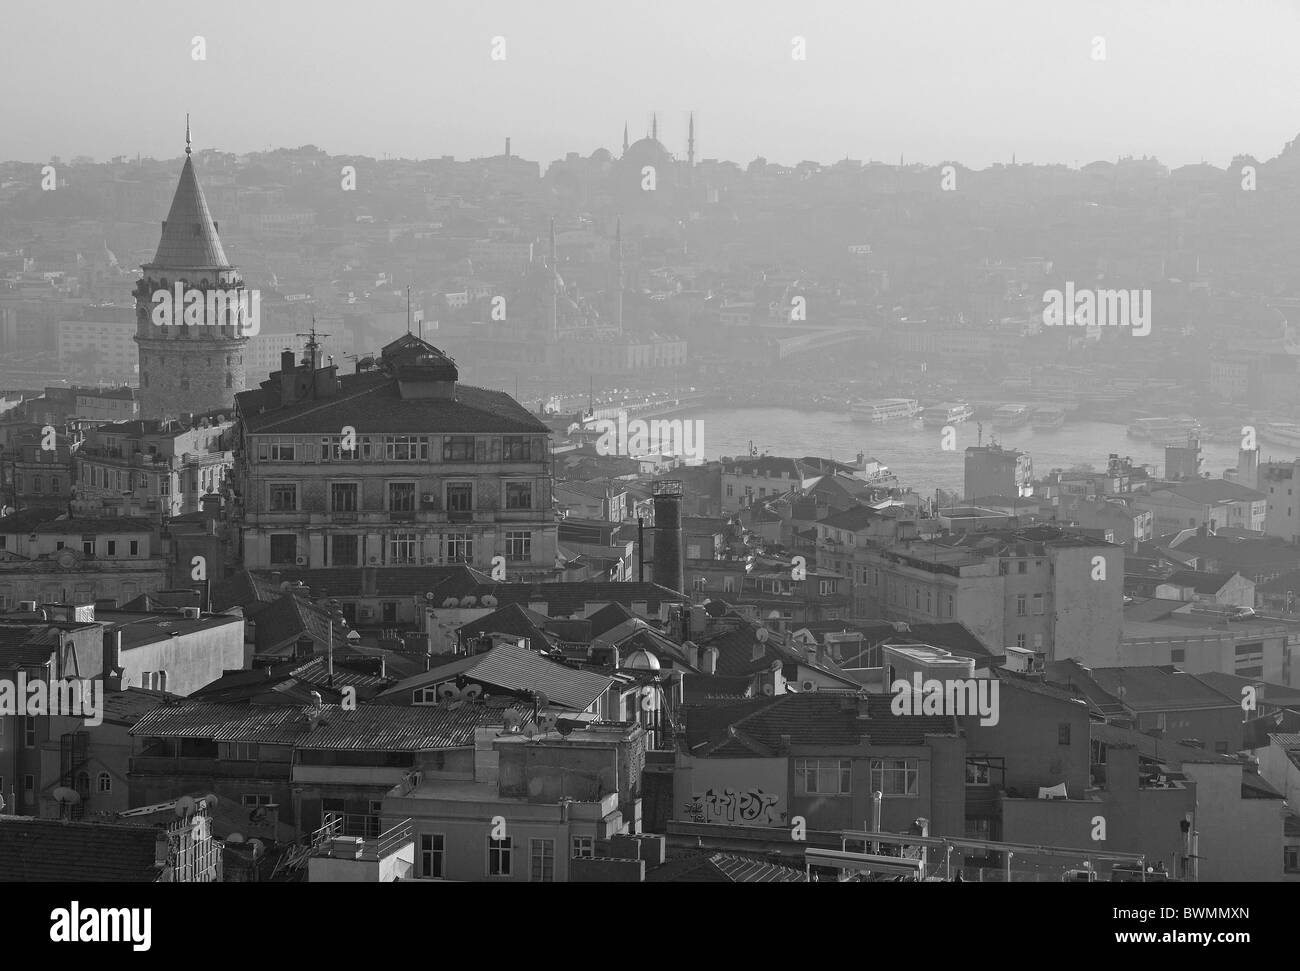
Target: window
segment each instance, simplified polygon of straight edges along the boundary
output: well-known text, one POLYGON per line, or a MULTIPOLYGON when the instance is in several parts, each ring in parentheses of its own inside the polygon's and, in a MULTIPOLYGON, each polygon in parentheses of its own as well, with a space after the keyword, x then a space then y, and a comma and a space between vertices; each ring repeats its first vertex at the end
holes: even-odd
POLYGON ((269 488, 270 502, 269 507, 271 511, 297 511, 297 485, 293 483, 270 483, 269 488))
POLYGON ((112 783, 111 776, 106 772, 100 772, 97 777, 97 791, 101 793, 110 793, 112 790, 112 783))
POLYGON ((445 847, 446 839, 444 834, 420 834, 420 876, 428 878, 441 878, 445 876, 445 847))
POLYGON ((945 616, 949 618, 953 617, 953 597, 950 593, 945 596, 945 616))
POLYGON ((37 741, 37 726, 35 717, 25 716, 22 719, 23 744, 25 748, 32 748, 36 747, 37 741))
POLYGON ((513 837, 507 837, 501 840, 489 839, 488 876, 511 876, 512 869, 513 837))
POLYGON ((416 507, 416 487, 414 482, 389 482, 388 487, 388 495, 389 503, 388 508, 390 512, 414 512, 416 507))
POLYGON ((872 791, 880 791, 885 796, 917 796, 919 785, 919 771, 917 759, 872 759, 870 764, 871 780, 870 785, 872 791))
POLYGON ((1171 649, 1171 663, 1183 663, 1185 660, 1185 649, 1181 648, 1171 649))
POLYGON ((219 750, 219 756, 222 760, 241 761, 258 761, 258 747, 257 743, 239 742, 220 743, 219 750))
POLYGON ((1217 741, 1215 744, 1215 752, 1219 754, 1228 754, 1228 741, 1217 741))
POLYGON ((41 476, 33 476, 33 491, 36 493, 43 493, 43 480, 41 476))
POLYGON ((703 592, 707 590, 707 578, 703 576, 696 576, 692 578, 692 589, 696 592, 703 592))
POLYGON ((532 461, 532 439, 524 436, 504 436, 502 442, 502 461, 532 461))
POLYGON ((357 535, 333 535, 331 539, 331 566, 355 566, 358 562, 359 543, 357 535))
POLYGON ((571 858, 594 858, 594 837, 590 836, 577 836, 571 838, 571 858))
POLYGON ((465 533, 448 533, 444 538, 444 559, 448 561, 454 561, 473 562, 473 543, 471 534, 465 533))
POLYGON ((1067 746, 1071 744, 1071 727, 1069 723, 1059 723, 1058 728, 1058 745, 1067 746))
POLYGON ((472 511, 473 486, 469 483, 457 483, 446 486, 446 512, 468 512, 472 511))
POLYGON ((51 479, 51 493, 58 494, 61 490, 60 478, 52 476, 51 479))
POLYGON ((1023 560, 1019 560, 1017 564, 1017 573, 1022 575, 1027 573, 1027 561, 1023 560))
POLYGON ((107 543, 107 556, 115 556, 117 543, 113 540, 109 540, 107 543))
POLYGON ((733 497, 734 493, 734 486, 731 484, 726 484, 726 496, 729 498, 733 497))
POLYGON ((258 448, 258 458, 262 461, 294 461, 296 453, 294 438, 286 439, 271 439, 260 441, 258 448))
POLYGON ((93 557, 95 552, 95 544, 94 540, 83 540, 83 553, 84 555, 93 557))
POLYGON ((1008 575, 1009 571, 1009 562, 1005 560, 999 560, 999 575, 1004 576, 1008 575))
POLYGON ((338 513, 356 512, 358 508, 358 495, 359 487, 357 483, 331 483, 330 489, 331 511, 338 513))
POLYGON ((34 802, 35 792, 34 776, 30 774, 23 775, 23 799, 24 803, 29 803, 34 802))
POLYGON ((270 793, 241 794, 241 803, 244 809, 254 809, 271 804, 272 801, 270 793))
POLYGON ((296 536, 292 534, 273 534, 270 538, 270 561, 274 564, 295 564, 297 559, 296 544, 296 536))
POLYGON ((439 701, 436 687, 425 687, 415 689, 412 694, 412 705, 437 705, 439 701))
POLYGON ((129 543, 129 555, 134 556, 138 555, 139 551, 139 542, 135 540, 131 540, 129 543))
POLYGON ((533 838, 530 842, 530 879, 535 882, 554 882, 555 854, 555 841, 551 839, 533 838))
POLYGON ((1043 615, 1044 611, 1044 598, 1043 594, 1033 594, 1033 615, 1043 615))
POLYGON ((475 453, 475 440, 473 436, 448 436, 444 438, 443 449, 443 461, 473 462, 475 453))
POLYGON ((532 496, 532 482, 507 482, 506 487, 506 509, 533 509, 532 496))
POLYGON ((797 791, 801 794, 822 794, 845 795, 851 792, 851 760, 815 759, 796 759, 795 770, 797 791))
POLYGON ((428 460, 428 438, 413 436, 384 436, 385 459, 389 461, 407 461, 428 460))
POLYGON ((819 592, 821 596, 828 596, 834 594, 834 581, 828 580, 821 580, 819 583, 819 592))
POLYGON ((1019 594, 1016 598, 1016 616, 1027 616, 1027 596, 1024 594, 1019 594))
POLYGON ((389 563, 412 564, 417 562, 416 551, 418 541, 416 533, 395 533, 390 535, 389 548, 389 563))
POLYGON ((531 533, 527 531, 507 531, 505 535, 506 541, 506 559, 513 561, 527 561, 531 559, 531 533))

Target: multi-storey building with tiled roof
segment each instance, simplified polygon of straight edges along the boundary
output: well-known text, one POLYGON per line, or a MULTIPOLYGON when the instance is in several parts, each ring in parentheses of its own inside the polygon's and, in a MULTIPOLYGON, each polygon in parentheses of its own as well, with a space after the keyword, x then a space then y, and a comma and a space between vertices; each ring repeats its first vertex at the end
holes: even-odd
POLYGON ((257 389, 237 395, 235 478, 243 564, 247 569, 384 567, 463 563, 509 581, 547 579, 555 571, 556 543, 548 428, 505 393, 461 385, 455 363, 431 345, 408 333, 384 348, 376 363, 341 376, 334 365, 321 366, 318 347, 309 344, 307 361, 298 365, 286 350, 280 369, 257 389))

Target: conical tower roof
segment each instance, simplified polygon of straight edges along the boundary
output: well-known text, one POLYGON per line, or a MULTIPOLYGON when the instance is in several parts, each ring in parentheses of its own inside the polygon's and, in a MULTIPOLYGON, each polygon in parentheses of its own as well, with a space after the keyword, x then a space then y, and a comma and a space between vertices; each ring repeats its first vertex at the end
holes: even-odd
POLYGON ((187 155, 152 265, 173 268, 226 267, 230 266, 225 255, 204 195, 196 177, 191 157, 187 155))

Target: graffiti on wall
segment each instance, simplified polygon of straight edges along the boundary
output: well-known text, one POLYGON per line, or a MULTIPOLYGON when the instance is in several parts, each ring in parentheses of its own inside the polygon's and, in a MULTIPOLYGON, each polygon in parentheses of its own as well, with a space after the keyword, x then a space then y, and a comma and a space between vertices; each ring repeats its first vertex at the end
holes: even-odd
POLYGON ((728 787, 719 792, 710 787, 704 794, 695 793, 684 809, 688 819, 694 822, 710 822, 780 824, 784 815, 775 810, 780 797, 756 788, 740 792, 728 787))

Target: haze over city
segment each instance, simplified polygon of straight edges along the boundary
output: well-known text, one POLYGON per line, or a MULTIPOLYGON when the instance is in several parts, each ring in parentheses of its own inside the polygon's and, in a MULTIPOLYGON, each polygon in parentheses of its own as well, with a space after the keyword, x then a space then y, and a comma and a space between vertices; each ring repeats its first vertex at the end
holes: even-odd
POLYGON ((4 32, 13 40, 0 63, 0 84, 29 96, 5 102, 0 159, 35 161, 53 156, 176 155, 174 131, 142 120, 194 116, 196 146, 238 153, 311 143, 336 154, 475 157, 494 153, 508 134, 518 155, 545 163, 570 151, 616 150, 624 122, 640 138, 658 111, 662 141, 675 155, 684 152, 688 111, 696 111, 699 155, 746 163, 758 155, 786 165, 804 160, 957 161, 974 168, 1007 161, 1078 164, 1125 155, 1154 155, 1169 167, 1204 160, 1223 167, 1238 153, 1271 158, 1295 132, 1300 83, 1294 63, 1300 8, 1296 3, 1054 2, 783 3, 743 0, 539 4, 532 2, 445 3, 233 2, 216 6, 7 2, 4 32), (790 57, 795 36, 806 38, 807 60, 790 57), (191 39, 206 41, 206 61, 191 59, 191 39), (489 58, 494 37, 505 38, 505 60, 489 58), (1105 38, 1105 60, 1092 59, 1096 37, 1105 38))

